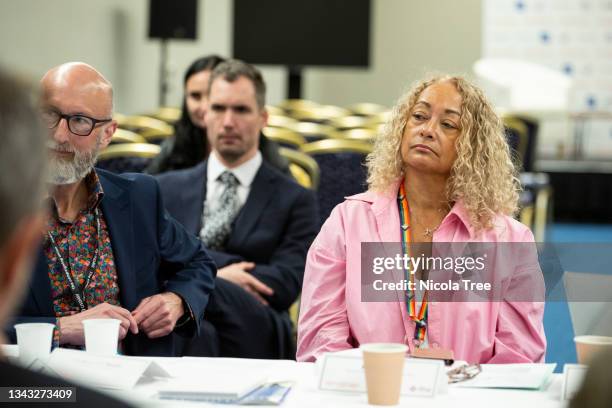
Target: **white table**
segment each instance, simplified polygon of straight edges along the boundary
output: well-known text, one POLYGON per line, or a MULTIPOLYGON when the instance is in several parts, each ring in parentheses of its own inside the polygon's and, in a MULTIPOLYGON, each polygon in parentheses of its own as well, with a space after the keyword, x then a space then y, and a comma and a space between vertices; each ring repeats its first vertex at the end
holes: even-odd
MULTIPOLYGON (((296 382, 281 407, 368 407, 366 394, 359 394, 318 391, 317 386, 317 374, 315 364, 287 361, 210 358, 156 358, 155 360, 172 374, 178 376, 194 376, 201 372, 235 372, 236 382, 244 375, 255 372, 271 377, 275 380, 288 380, 296 382)), ((456 386, 450 386, 447 394, 437 396, 433 398, 401 397, 399 406, 408 406, 413 407, 417 404, 428 408, 445 407, 494 408, 511 407, 533 407, 542 408, 567 406, 560 400, 562 375, 555 374, 552 381, 544 390, 538 391, 460 388, 456 386)), ((146 384, 139 383, 133 391, 127 394, 130 400, 146 407, 158 407, 208 406, 212 404, 180 401, 160 401, 153 398, 157 389, 163 382, 156 381, 146 384)), ((116 395, 126 396, 125 392, 116 395)))
MULTIPOLYGON (((185 358, 159 358, 147 359, 157 362, 174 377, 200 378, 207 373, 235 373, 235 381, 249 374, 256 373, 275 381, 293 381, 294 385, 281 407, 313 407, 317 408, 332 407, 368 407, 366 394, 361 394, 320 391, 317 387, 318 376, 316 364, 310 363, 299 363, 287 360, 265 360, 222 358, 185 358)), ((461 407, 478 408, 501 408, 534 407, 541 408, 564 407, 568 405, 560 400, 562 378, 561 374, 555 374, 551 382, 542 391, 487 389, 462 388, 455 385, 449 386, 448 394, 438 395, 433 398, 401 397, 399 407, 425 406, 429 408, 448 407, 457 408, 461 407)), ((155 398, 158 388, 164 384, 163 380, 157 380, 147 383, 140 383, 131 391, 110 391, 109 393, 143 407, 190 407, 205 406, 228 407, 233 405, 219 405, 181 401, 168 401, 155 398)), ((14 359, 18 352, 16 346, 2 345, 3 352, 14 359)))

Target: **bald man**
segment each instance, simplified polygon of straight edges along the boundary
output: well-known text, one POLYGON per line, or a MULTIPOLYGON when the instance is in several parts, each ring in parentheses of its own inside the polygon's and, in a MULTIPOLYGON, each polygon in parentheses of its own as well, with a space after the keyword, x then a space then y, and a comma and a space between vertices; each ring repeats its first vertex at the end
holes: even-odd
MULTIPOLYGON (((44 189, 43 180, 46 158, 43 133, 37 120, 33 120, 38 113, 33 105, 29 87, 25 87, 13 76, 0 69, 0 138, 2 145, 0 152, 0 206, 3 210, 3 215, 0 219, 0 326, 7 321, 24 292, 28 280, 33 254, 40 240, 40 231, 43 225, 43 216, 40 203, 44 189)), ((75 392, 77 398, 75 402, 53 402, 52 407, 69 407, 74 408, 82 406, 111 408, 130 407, 127 404, 79 385, 69 383, 57 378, 23 368, 6 361, 0 348, 0 386, 14 389, 18 387, 76 387, 75 392)), ((24 406, 21 404, 17 405, 5 403, 1 406, 24 406)), ((0 343, 4 343, 4 336, 0 332, 0 343)))
POLYGON ((43 237, 42 245, 27 297, 17 318, 17 322, 47 322, 55 324, 54 341, 55 346, 80 347, 84 345, 83 319, 120 319, 119 347, 124 354, 169 356, 174 355, 173 332, 192 338, 198 333, 203 313, 214 285, 215 267, 200 242, 165 212, 157 183, 152 177, 137 174, 118 176, 93 167, 99 151, 108 145, 117 126, 112 117, 112 86, 97 70, 84 63, 68 63, 49 70, 42 79, 41 119, 48 130, 47 148, 50 154, 50 166, 47 178, 49 185, 47 203, 50 211, 43 237))

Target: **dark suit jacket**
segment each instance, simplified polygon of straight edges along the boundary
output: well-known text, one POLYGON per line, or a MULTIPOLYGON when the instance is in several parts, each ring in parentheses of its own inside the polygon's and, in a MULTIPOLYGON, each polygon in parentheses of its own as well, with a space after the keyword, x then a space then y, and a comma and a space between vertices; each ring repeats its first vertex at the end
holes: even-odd
MULTIPOLYGON (((295 182, 274 169, 264 161, 254 179, 246 202, 235 220, 224 252, 209 250, 209 253, 219 268, 241 261, 249 261, 257 264, 251 273, 274 290, 274 294, 266 299, 276 311, 286 311, 297 298, 301 290, 306 256, 309 246, 318 232, 318 214, 315 193, 300 186, 295 182)), ((207 160, 192 168, 165 173, 158 176, 160 186, 167 210, 192 233, 198 235, 202 225, 203 206, 206 195, 206 178, 207 160)))
MULTIPOLYGON (((169 290, 179 295, 194 313, 196 319, 180 329, 182 335, 193 336, 197 333, 210 294, 214 287, 215 266, 200 241, 191 235, 165 211, 158 185, 153 177, 140 174, 126 174, 122 176, 96 169, 105 195, 100 205, 108 227, 118 275, 121 306, 131 311, 135 309, 143 298, 169 290)), ((55 320, 48 273, 47 260, 41 247, 27 295, 14 323, 35 322, 46 322, 55 324, 55 320)), ((173 337, 169 335, 158 339, 150 339, 141 331, 137 336, 129 333, 123 342, 124 353, 134 355, 147 355, 170 356, 174 354, 173 337)), ((14 329, 8 336, 14 339, 14 329)))
POLYGON ((96 392, 80 385, 67 382, 61 379, 25 369, 5 362, 0 361, 0 386, 13 388, 18 387, 36 387, 40 388, 59 387, 75 387, 76 397, 76 402, 59 402, 47 403, 33 402, 36 400, 28 400, 31 402, 2 403, 2 407, 19 407, 17 408, 50 406, 59 408, 63 407, 74 408, 82 407, 93 408, 128 408, 132 406, 125 402, 116 399, 110 396, 96 392))

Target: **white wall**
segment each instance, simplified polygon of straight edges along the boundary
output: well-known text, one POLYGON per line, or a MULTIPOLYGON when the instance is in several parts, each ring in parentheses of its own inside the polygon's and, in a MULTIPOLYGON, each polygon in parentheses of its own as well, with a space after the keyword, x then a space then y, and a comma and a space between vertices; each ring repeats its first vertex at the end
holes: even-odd
MULTIPOLYGON (((47 69, 63 62, 78 60, 93 64, 115 85, 116 110, 125 113, 145 112, 157 106, 159 50, 158 40, 147 40, 147 0, 0 0, 0 62, 38 80, 47 69)), ((470 73, 473 62, 481 55, 481 0, 431 0, 424 2, 409 0, 373 0, 371 65, 370 69, 310 68, 305 71, 303 97, 326 103, 344 105, 366 101, 391 105, 408 83, 430 70, 470 73)), ((169 47, 171 89, 168 100, 170 104, 180 104, 183 71, 195 57, 210 53, 229 55, 231 48, 232 0, 200 0, 198 42, 172 41, 169 47)), ((268 84, 268 103, 277 103, 284 98, 286 90, 285 70, 280 67, 261 67, 268 84)))
MULTIPOLYGON (((96 67, 114 84, 116 110, 128 113, 147 111, 157 106, 158 96, 157 86, 160 50, 159 41, 147 39, 148 21, 147 14, 148 0, 0 0, 0 60, 2 64, 38 79, 51 67, 67 61, 85 61, 96 67)), ((169 47, 170 68, 171 72, 169 103, 179 104, 182 91, 182 72, 195 57, 209 53, 227 54, 229 49, 230 1, 200 0, 198 41, 173 41, 169 47)))

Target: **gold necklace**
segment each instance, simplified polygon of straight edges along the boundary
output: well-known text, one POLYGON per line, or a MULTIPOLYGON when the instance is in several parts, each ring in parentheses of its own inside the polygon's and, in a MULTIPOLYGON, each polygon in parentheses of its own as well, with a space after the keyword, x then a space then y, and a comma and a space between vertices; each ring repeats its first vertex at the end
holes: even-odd
MULTIPOLYGON (((434 233, 435 232, 436 232, 444 219, 444 215, 436 227, 432 228, 431 228, 427 226, 422 226, 424 227, 424 231, 422 233, 423 237, 428 238, 432 238, 434 233)), ((439 208, 438 207, 437 212, 442 214, 445 210, 443 208, 439 208)))
POLYGON ((439 228, 437 227, 433 229, 433 230, 429 228, 425 228, 425 231, 423 233, 424 237, 432 237, 434 232, 439 228))

